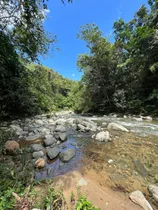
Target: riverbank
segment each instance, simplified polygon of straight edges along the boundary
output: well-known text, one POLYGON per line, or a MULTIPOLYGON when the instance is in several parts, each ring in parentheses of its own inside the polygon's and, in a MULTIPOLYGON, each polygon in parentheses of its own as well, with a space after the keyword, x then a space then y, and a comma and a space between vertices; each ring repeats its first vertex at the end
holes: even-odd
MULTIPOLYGON (((129 194, 134 191, 140 190, 145 196, 155 210, 157 205, 148 190, 149 185, 157 185, 158 181, 157 173, 158 169, 158 146, 157 131, 158 129, 157 122, 147 121, 138 121, 135 119, 119 118, 115 116, 109 117, 110 116, 99 117, 95 116, 91 117, 84 117, 70 113, 65 114, 56 114, 56 116, 38 116, 34 118, 17 121, 13 121, 9 126, 14 129, 15 137, 10 139, 16 141, 19 145, 19 152, 5 155, 1 155, 1 159, 6 165, 12 163, 12 170, 16 169, 12 175, 14 180, 22 180, 28 183, 32 180, 50 179, 49 185, 44 185, 47 189, 51 183, 54 188, 62 187, 66 202, 70 205, 69 201, 72 191, 77 197, 78 186, 81 185, 81 192, 85 194, 94 205, 102 209, 116 209, 118 206, 118 210, 129 209, 140 209, 140 207, 132 202, 129 198, 129 194), (43 160, 43 165, 37 165, 38 159, 43 160)), ((42 190, 42 185, 34 188, 40 189, 44 196, 47 196, 42 190)), ((75 204, 71 209, 75 208, 75 204)))

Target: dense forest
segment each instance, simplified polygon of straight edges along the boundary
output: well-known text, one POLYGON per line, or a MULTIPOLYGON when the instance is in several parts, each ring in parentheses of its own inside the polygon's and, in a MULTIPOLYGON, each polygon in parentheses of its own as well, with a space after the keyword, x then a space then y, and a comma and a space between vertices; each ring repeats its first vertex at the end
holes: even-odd
MULTIPOLYGON (((54 71, 38 64, 32 64, 38 61, 39 55, 46 55, 51 49, 55 50, 56 37, 46 33, 43 27, 43 21, 45 14, 40 9, 47 6, 44 1, 37 4, 32 4, 28 1, 23 2, 21 7, 17 4, 13 7, 13 11, 17 10, 21 12, 21 16, 7 18, 1 15, 0 20, 0 41, 1 45, 0 52, 0 112, 1 117, 12 116, 32 115, 64 109, 72 109, 78 112, 107 113, 113 112, 136 113, 141 113, 145 114, 150 113, 154 115, 158 114, 158 38, 158 4, 157 0, 148 0, 148 7, 143 5, 135 14, 131 21, 127 22, 122 19, 115 22, 113 27, 114 31, 114 42, 110 43, 106 37, 105 38, 96 24, 88 24, 81 27, 77 37, 85 42, 90 53, 79 55, 77 63, 79 70, 83 71, 83 76, 81 80, 77 82, 65 79, 54 71)), ((9 0, 0 6, 2 13, 9 8, 9 0)), ((7 15, 11 14, 9 10, 7 15)))
POLYGON ((158 1, 148 1, 149 7, 142 6, 135 14, 133 19, 127 23, 122 19, 115 22, 113 27, 114 31, 114 42, 113 44, 109 42, 96 25, 90 24, 81 27, 78 37, 86 42, 86 45, 90 52, 86 54, 80 55, 77 63, 80 70, 84 71, 84 75, 81 81, 84 89, 82 96, 84 100, 82 106, 83 110, 94 112, 122 112, 141 113, 145 114, 149 112, 153 114, 158 114, 158 45, 158 1))

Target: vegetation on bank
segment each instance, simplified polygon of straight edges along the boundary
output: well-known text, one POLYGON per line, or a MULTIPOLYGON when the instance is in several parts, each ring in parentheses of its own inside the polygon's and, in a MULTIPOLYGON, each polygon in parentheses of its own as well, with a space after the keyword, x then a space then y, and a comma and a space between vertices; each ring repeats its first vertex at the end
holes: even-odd
POLYGON ((158 36, 158 32, 157 28, 158 24, 158 0, 148 0, 148 6, 143 5, 135 14, 132 20, 126 22, 122 19, 115 22, 113 27, 114 31, 114 43, 111 44, 95 24, 90 24, 82 26, 78 35, 78 38, 85 41, 86 45, 89 50, 89 53, 80 55, 77 63, 80 70, 84 72, 84 75, 81 81, 82 86, 84 89, 82 95, 83 102, 82 106, 83 110, 91 112, 99 112, 103 113, 112 112, 126 112, 139 114, 140 113, 145 114, 150 113, 158 115, 158 36))
MULTIPOLYGON (((1 164, 0 165, 0 172, 1 176, 0 181, 0 210, 8 210, 13 209, 18 210, 26 208, 27 210, 35 208, 39 208, 43 210, 47 210, 54 209, 58 210, 67 209, 67 205, 62 190, 63 189, 57 190, 53 187, 53 180, 44 180, 40 182, 34 180, 33 164, 31 156, 31 152, 29 149, 25 148, 18 150, 12 155, 6 155, 3 150, 3 144, 14 134, 11 132, 5 131, 1 129, 0 132, 0 160, 1 164), (44 193, 40 194, 40 192, 36 189, 40 188, 44 189, 44 193)), ((72 210, 80 210, 84 209, 91 210, 100 210, 94 207, 87 199, 84 195, 81 194, 80 190, 78 190, 78 194, 76 198, 73 193, 70 196, 70 202, 69 206, 72 206, 72 210)))

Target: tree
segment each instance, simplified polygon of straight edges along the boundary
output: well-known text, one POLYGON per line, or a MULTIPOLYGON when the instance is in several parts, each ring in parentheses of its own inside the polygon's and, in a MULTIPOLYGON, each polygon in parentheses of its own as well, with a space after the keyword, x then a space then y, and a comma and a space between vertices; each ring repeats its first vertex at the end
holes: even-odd
MULTIPOLYGON (((43 25, 44 20, 48 11, 47 7, 46 0, 35 0, 29 1, 31 0, 2 0, 0 4, 0 31, 5 31, 5 34, 9 37, 10 43, 12 43, 17 50, 17 51, 21 56, 29 58, 33 61, 38 60, 39 54, 46 55, 51 47, 52 50, 56 41, 56 36, 45 32, 43 25)), ((69 3, 72 0, 68 0, 69 3)), ((61 1, 64 3, 64 0, 61 1)))
MULTIPOLYGON (((80 69, 84 71, 84 75, 83 80, 87 88, 87 95, 89 96, 90 104, 90 108, 94 111, 105 111, 108 107, 108 109, 112 109, 111 97, 113 94, 115 84, 111 82, 113 77, 114 77, 115 73, 116 63, 114 59, 112 54, 113 50, 113 46, 102 36, 102 33, 96 25, 92 24, 93 25, 86 25, 82 27, 78 35, 79 38, 84 40, 87 44, 88 49, 89 47, 90 53, 84 54, 85 55, 80 55, 77 64, 80 69)), ((86 102, 87 104, 87 99, 86 102)))
POLYGON ((102 34, 102 33, 96 25, 86 25, 81 28, 78 37, 86 42, 86 45, 89 50, 88 54, 80 55, 77 63, 79 68, 84 71, 84 75, 82 79, 82 82, 84 90, 83 94, 85 106, 87 111, 87 104, 89 107, 89 111, 105 112, 112 111, 142 113, 153 112, 158 113, 157 107, 158 107, 158 50, 158 32, 157 28, 158 24, 158 0, 148 0, 149 7, 142 5, 140 9, 135 14, 132 20, 125 22, 122 18, 114 23, 114 32, 115 40, 114 44, 110 44, 102 34))

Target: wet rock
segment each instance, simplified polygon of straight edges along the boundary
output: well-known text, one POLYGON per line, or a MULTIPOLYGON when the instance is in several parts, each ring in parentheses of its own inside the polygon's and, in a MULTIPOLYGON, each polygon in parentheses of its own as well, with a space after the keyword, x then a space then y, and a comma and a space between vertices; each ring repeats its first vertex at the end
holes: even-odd
POLYGON ((52 171, 52 168, 50 167, 48 168, 47 169, 47 174, 50 175, 52 171))
POLYGON ((62 149, 64 149, 68 146, 66 144, 62 144, 62 149))
POLYGON ((155 200, 156 201, 158 202, 158 186, 154 185, 150 185, 148 189, 149 189, 149 193, 150 192, 152 196, 155 200))
POLYGON ((144 120, 141 118, 132 118, 135 120, 139 122, 142 122, 144 120))
POLYGON ((77 130, 83 131, 84 132, 85 131, 85 127, 83 125, 79 124, 77 124, 77 130))
POLYGON ((32 153, 33 158, 36 158, 34 159, 39 158, 40 158, 44 156, 44 152, 42 151, 36 151, 38 152, 33 152, 33 155, 32 153))
POLYGON ((48 146, 52 145, 56 143, 56 139, 51 135, 47 135, 46 138, 45 140, 44 138, 44 142, 46 146, 48 146))
POLYGON ((97 141, 101 141, 102 142, 103 141, 108 142, 108 141, 110 137, 109 132, 108 131, 104 132, 106 131, 102 131, 98 133, 95 138, 97 141))
POLYGON ((40 144, 35 144, 31 145, 31 148, 32 150, 37 152, 38 151, 43 151, 44 149, 44 147, 40 144))
POLYGON ((143 118, 147 121, 152 121, 153 120, 152 117, 148 116, 143 118))
POLYGON ((106 121, 105 123, 104 121, 102 124, 102 127, 106 127, 107 125, 106 121))
POLYGON ((61 153, 60 154, 59 156, 61 161, 63 162, 67 162, 75 156, 76 152, 72 149, 71 148, 61 153))
POLYGON ((150 204, 146 199, 142 193, 141 191, 135 191, 133 192, 129 195, 129 198, 135 203, 139 205, 145 210, 153 210, 153 209, 150 204))
POLYGON ((47 148, 47 154, 50 159, 53 159, 57 157, 59 153, 59 150, 57 146, 56 146, 52 148, 47 148))
POLYGON ((148 172, 145 168, 143 164, 138 160, 133 160, 133 162, 137 171, 143 176, 146 177, 148 176, 148 172))
POLYGON ((64 164, 61 160, 59 165, 60 167, 64 166, 64 164))
POLYGON ((54 130, 57 132, 66 132, 66 128, 65 127, 61 125, 57 125, 56 129, 54 130))
POLYGON ((108 128, 110 130, 114 130, 126 132, 128 132, 130 131, 123 126, 117 123, 109 123, 108 128))
POLYGON ((59 133, 59 137, 61 141, 66 141, 67 139, 67 133, 59 133))
POLYGON ((18 150, 20 148, 20 144, 19 146, 18 142, 11 140, 13 141, 7 141, 4 145, 4 149, 7 153, 12 154, 14 154, 16 150, 18 150))
POLYGON ((46 164, 45 160, 42 158, 38 158, 40 159, 36 160, 35 165, 35 167, 41 169, 39 168, 44 168, 46 164))

